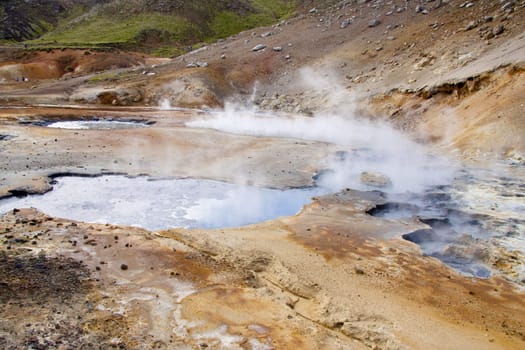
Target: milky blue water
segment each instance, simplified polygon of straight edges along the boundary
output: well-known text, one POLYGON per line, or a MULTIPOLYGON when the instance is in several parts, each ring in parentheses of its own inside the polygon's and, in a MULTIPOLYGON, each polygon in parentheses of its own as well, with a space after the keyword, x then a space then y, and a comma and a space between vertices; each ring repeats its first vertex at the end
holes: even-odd
POLYGON ((153 180, 147 177, 131 177, 112 175, 96 177, 57 177, 53 190, 42 195, 33 195, 20 198, 10 198, 0 201, 0 214, 16 208, 34 207, 49 215, 86 222, 138 226, 152 231, 177 227, 190 228, 217 228, 242 226, 286 216, 294 215, 315 196, 324 191, 318 188, 281 190, 239 185, 216 181, 193 179, 171 179, 153 180))
POLYGON ((146 127, 147 123, 142 122, 130 121, 106 120, 76 120, 72 121, 60 121, 51 123, 46 126, 51 128, 68 129, 79 130, 92 129, 104 130, 113 129, 125 129, 146 127))

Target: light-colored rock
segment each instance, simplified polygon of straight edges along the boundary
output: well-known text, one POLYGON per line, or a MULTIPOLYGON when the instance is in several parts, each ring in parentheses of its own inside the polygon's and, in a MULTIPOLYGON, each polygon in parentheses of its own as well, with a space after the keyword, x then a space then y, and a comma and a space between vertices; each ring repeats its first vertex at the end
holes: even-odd
POLYGON ((259 44, 257 45, 250 50, 254 52, 255 52, 263 50, 266 48, 266 45, 262 44, 259 44))
POLYGON ((380 173, 374 172, 365 171, 360 174, 360 182, 366 185, 374 187, 382 188, 387 187, 391 185, 391 180, 385 175, 380 173))

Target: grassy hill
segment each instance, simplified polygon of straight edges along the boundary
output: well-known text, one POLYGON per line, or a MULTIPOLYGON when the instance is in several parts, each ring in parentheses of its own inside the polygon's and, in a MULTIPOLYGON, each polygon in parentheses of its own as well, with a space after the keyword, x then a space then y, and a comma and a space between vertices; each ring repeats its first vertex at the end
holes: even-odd
POLYGON ((44 47, 114 47, 131 50, 137 50, 164 55, 173 55, 182 52, 185 46, 201 42, 208 42, 234 34, 246 29, 273 23, 294 13, 299 2, 295 0, 230 0, 216 1, 196 0, 192 1, 174 0, 121 0, 81 2, 69 1, 75 4, 68 7, 64 0, 60 6, 64 9, 54 17, 54 22, 39 18, 33 19, 33 23, 41 23, 34 32, 38 34, 38 38, 27 41, 31 46, 44 47))
POLYGON ((109 1, 110 0, 34 0, 30 1, 12 0, 2 0, 0 3, 0 41, 19 41, 36 38, 58 26, 60 21, 75 14, 79 14, 99 4, 109 1))

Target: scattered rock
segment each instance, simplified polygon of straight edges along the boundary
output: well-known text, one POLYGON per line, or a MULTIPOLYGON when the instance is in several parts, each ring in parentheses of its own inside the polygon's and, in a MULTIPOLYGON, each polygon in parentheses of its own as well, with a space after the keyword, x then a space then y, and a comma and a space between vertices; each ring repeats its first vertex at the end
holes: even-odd
POLYGON ((273 47, 273 51, 277 52, 281 52, 282 51, 282 47, 280 46, 275 46, 277 47, 273 47))
POLYGON ((419 5, 416 6, 415 11, 416 13, 427 14, 430 12, 423 6, 419 4, 419 5))
POLYGON ((505 29, 504 25, 500 24, 493 28, 492 33, 495 36, 499 35, 503 33, 505 29))
POLYGON ((206 62, 193 62, 186 65, 186 68, 203 68, 208 67, 208 63, 206 62))
POLYGON ((273 32, 269 31, 267 32, 266 32, 262 34, 261 33, 261 37, 268 37, 272 35, 272 33, 273 32))
POLYGON ((360 267, 356 266, 354 270, 356 274, 360 275, 364 275, 365 274, 364 270, 360 267))
POLYGON ((347 28, 352 22, 353 21, 349 18, 346 19, 341 22, 340 28, 343 29, 347 28))
POLYGON ((469 22, 465 28, 465 31, 468 31, 473 29, 477 27, 478 26, 478 22, 476 21, 473 21, 469 22))
POLYGON ((380 25, 381 23, 382 22, 378 19, 373 19, 368 22, 368 27, 375 27, 380 25))
POLYGON ((120 266, 121 270, 128 270, 128 265, 124 264, 121 264, 120 266))
POLYGON ((313 8, 309 10, 309 13, 312 14, 317 13, 317 9, 315 8, 313 8))
POLYGON ((501 8, 501 11, 506 12, 512 12, 514 8, 514 4, 515 5, 513 1, 508 1, 510 2, 506 2, 501 8))
POLYGON ((254 52, 260 51, 266 48, 266 45, 260 44, 257 45, 250 50, 254 52))

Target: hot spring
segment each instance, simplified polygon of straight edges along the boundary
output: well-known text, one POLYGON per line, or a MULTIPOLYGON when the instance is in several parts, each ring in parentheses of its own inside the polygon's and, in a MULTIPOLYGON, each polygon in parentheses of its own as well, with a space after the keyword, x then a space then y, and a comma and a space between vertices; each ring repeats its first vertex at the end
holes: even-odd
POLYGON ((168 179, 156 180, 146 177, 129 177, 117 175, 108 175, 96 177, 69 176, 56 178, 53 190, 42 195, 32 195, 20 198, 13 197, 0 201, 0 212, 4 213, 15 208, 35 207, 48 215, 86 222, 136 226, 151 230, 159 230, 177 227, 190 228, 218 228, 242 226, 295 214, 306 204, 310 202, 312 197, 324 193, 321 188, 287 189, 283 190, 233 184, 224 182, 198 179, 168 179))
POLYGON ((87 115, 83 116, 73 116, 75 115, 63 116, 49 115, 29 119, 25 117, 20 118, 19 123, 23 125, 27 125, 40 126, 59 129, 82 130, 100 130, 123 129, 143 128, 155 124, 155 122, 140 118, 119 118, 110 116, 100 117, 87 115))

